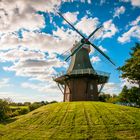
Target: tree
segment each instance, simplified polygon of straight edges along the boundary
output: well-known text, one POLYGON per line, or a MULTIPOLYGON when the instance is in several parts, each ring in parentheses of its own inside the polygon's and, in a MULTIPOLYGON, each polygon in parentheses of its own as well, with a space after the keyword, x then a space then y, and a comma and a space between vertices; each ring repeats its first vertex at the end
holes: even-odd
POLYGON ((106 102, 108 100, 110 100, 108 99, 112 97, 110 96, 112 95, 103 93, 99 95, 99 101, 106 102))
POLYGON ((140 99, 139 88, 135 87, 133 87, 130 89, 127 88, 127 86, 124 86, 120 94, 119 95, 119 101, 123 103, 129 103, 129 105, 135 105, 133 104, 140 106, 140 99))
POLYGON ((132 50, 131 54, 130 52, 131 58, 127 60, 126 61, 124 66, 117 68, 122 71, 122 73, 121 77, 124 78, 128 78, 128 79, 130 82, 138 84, 138 85, 140 89, 140 44, 138 43, 137 43, 134 45, 136 46, 131 49, 132 50))
POLYGON ((0 99, 0 121, 2 121, 8 118, 9 117, 11 112, 8 102, 5 100, 0 99))
POLYGON ((135 103, 136 105, 140 105, 140 98, 139 89, 136 87, 131 87, 133 88, 129 89, 128 95, 129 93, 129 100, 131 103, 135 103))
POLYGON ((125 85, 122 90, 120 94, 119 95, 120 101, 123 102, 128 103, 129 102, 128 91, 129 91, 126 85, 125 85))

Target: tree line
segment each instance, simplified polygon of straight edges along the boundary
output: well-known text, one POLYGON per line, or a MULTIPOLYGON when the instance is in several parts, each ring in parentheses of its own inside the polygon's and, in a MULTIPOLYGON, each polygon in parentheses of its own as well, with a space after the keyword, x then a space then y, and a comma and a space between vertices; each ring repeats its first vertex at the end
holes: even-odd
POLYGON ((13 102, 8 98, 9 99, 0 99, 0 121, 3 121, 12 117, 13 117, 26 114, 42 106, 49 104, 55 103, 58 101, 54 101, 48 102, 49 101, 33 102, 34 103, 29 102, 19 103, 21 102, 17 103, 13 102))

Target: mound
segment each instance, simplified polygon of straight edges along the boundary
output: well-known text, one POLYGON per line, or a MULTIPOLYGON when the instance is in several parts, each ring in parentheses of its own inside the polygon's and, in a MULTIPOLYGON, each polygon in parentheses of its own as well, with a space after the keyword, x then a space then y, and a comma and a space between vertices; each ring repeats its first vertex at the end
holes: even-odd
POLYGON ((57 103, 44 106, 28 114, 23 116, 15 122, 8 124, 5 128, 1 133, 1 139, 15 140, 18 139, 26 139, 24 140, 31 139, 35 140, 58 139, 96 139, 140 139, 140 109, 137 108, 121 106, 107 103, 95 102, 72 102, 68 103, 57 103))

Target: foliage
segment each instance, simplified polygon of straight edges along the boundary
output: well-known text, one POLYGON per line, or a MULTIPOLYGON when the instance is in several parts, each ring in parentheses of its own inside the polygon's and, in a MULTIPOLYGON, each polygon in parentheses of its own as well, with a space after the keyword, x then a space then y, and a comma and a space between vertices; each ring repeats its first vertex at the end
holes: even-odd
POLYGON ((10 116, 11 112, 8 102, 5 100, 0 99, 0 121, 2 121, 6 119, 10 116))
POLYGON ((112 95, 103 93, 99 95, 99 101, 104 102, 114 103, 118 102, 118 96, 114 94, 112 95))
POLYGON ((129 81, 135 83, 137 83, 139 86, 140 89, 140 44, 138 43, 136 43, 135 47, 132 48, 132 52, 130 53, 131 57, 130 59, 126 60, 125 65, 119 68, 118 69, 122 71, 122 73, 121 77, 124 78, 128 78, 129 81))
POLYGON ((108 94, 103 93, 99 95, 99 101, 106 102, 111 96, 112 95, 108 94))
POLYGON ((92 139, 96 140, 102 139, 106 140, 111 139, 113 140, 118 139, 140 139, 140 109, 131 107, 121 106, 108 103, 98 102, 68 102, 66 103, 60 103, 50 104, 37 109, 23 116, 16 121, 12 123, 7 125, 1 130, 3 134, 0 139, 11 139, 15 140, 20 139, 28 139, 32 140, 37 139, 75 139, 92 139))
POLYGON ((128 96, 128 91, 129 91, 126 85, 125 85, 122 90, 120 94, 119 95, 120 100, 121 102, 125 102, 128 103, 128 99, 129 101, 128 96))
POLYGON ((139 88, 135 87, 133 87, 130 89, 127 88, 127 86, 124 86, 120 94, 119 95, 119 101, 125 103, 129 103, 131 106, 133 104, 140 105, 140 97, 139 88))
POLYGON ((55 103, 59 103, 56 101, 53 101, 49 102, 49 104, 55 103))
POLYGON ((30 111, 32 111, 42 106, 43 105, 45 105, 39 102, 35 102, 30 105, 29 106, 30 111))

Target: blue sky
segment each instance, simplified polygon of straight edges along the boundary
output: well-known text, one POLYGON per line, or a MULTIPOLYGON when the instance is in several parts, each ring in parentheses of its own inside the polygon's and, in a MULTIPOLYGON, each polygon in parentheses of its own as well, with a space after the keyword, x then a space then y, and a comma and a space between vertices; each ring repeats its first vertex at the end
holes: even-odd
MULTIPOLYGON (((2 0, 0 3, 1 7, 0 12, 0 81, 0 98, 10 98, 14 101, 19 102, 32 101, 53 100, 62 101, 63 97, 52 77, 63 70, 67 70, 69 62, 66 62, 58 56, 71 48, 74 42, 80 40, 80 36, 76 32, 72 30, 70 26, 64 22, 62 18, 57 15, 56 11, 60 11, 76 28, 86 36, 87 36, 100 25, 103 25, 102 30, 98 31, 90 41, 95 44, 116 63, 117 67, 122 66, 129 57, 130 48, 134 46, 135 42, 139 42, 140 36, 140 0, 113 0, 115 1, 107 0, 65 0, 57 1, 49 0, 42 0, 38 1, 32 0, 15 0, 11 2, 10 0, 2 0)), ((95 69, 111 73, 110 79, 104 88, 104 92, 114 94, 118 94, 123 86, 127 85, 128 87, 133 86, 126 81, 128 80, 119 78, 120 73, 99 54, 93 48, 90 54, 90 58, 93 66, 95 69)))

